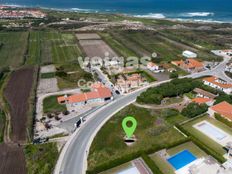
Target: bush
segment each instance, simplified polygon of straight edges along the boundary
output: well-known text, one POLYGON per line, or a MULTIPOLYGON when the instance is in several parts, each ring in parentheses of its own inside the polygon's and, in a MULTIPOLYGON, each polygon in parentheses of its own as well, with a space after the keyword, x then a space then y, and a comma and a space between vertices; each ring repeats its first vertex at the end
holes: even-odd
POLYGON ((232 104, 232 96, 226 94, 223 94, 219 95, 217 98, 216 96, 216 100, 214 104, 217 104, 222 102, 225 101, 231 104, 232 104))
POLYGON ((161 171, 157 165, 155 163, 148 155, 144 154, 141 155, 142 158, 148 166, 152 171, 154 174, 163 174, 163 172, 161 172, 161 171))
POLYGON ((223 117, 219 114, 215 114, 215 118, 219 121, 232 128, 232 122, 223 117))
POLYGON ((178 78, 178 76, 179 76, 177 72, 172 72, 169 76, 171 79, 178 78))
POLYGON ((187 107, 182 110, 181 114, 187 117, 191 118, 195 117, 204 113, 208 110, 208 106, 205 104, 200 104, 200 105, 196 103, 190 103, 187 107))

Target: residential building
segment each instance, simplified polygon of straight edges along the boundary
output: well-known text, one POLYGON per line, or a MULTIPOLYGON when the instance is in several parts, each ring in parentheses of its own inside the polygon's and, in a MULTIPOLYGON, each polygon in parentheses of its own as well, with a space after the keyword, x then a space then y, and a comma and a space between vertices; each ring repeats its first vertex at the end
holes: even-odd
POLYGON ((187 50, 186 50, 184 51, 183 51, 182 55, 187 58, 196 58, 197 56, 197 54, 191 51, 187 50))
POLYGON ((112 94, 110 90, 110 89, 99 83, 98 84, 94 84, 92 87, 93 90, 89 92, 76 94, 75 95, 67 96, 68 95, 62 96, 57 98, 57 101, 61 104, 68 104, 72 106, 83 106, 87 104, 97 103, 101 103, 110 100, 112 100, 112 94))
POLYGON ((222 91, 226 93, 227 94, 231 94, 232 90, 232 84, 225 81, 221 79, 214 76, 209 77, 203 79, 204 84, 211 87, 222 91))
POLYGON ((199 104, 205 104, 209 106, 212 106, 214 102, 214 100, 210 98, 197 97, 197 98, 192 99, 192 102, 199 104))
POLYGON ((214 94, 199 88, 196 88, 192 91, 195 92, 197 95, 197 97, 202 98, 206 98, 213 99, 217 97, 218 96, 214 94))
POLYGON ((191 58, 189 58, 189 59, 177 61, 172 61, 171 63, 176 66, 177 66, 186 71, 191 73, 203 71, 204 69, 204 65, 203 63, 191 58))
POLYGON ((213 106, 211 106, 208 110, 208 114, 213 117, 215 113, 219 114, 230 121, 232 121, 232 105, 228 103, 225 101, 223 102, 222 102, 213 106))
POLYGON ((152 62, 149 62, 147 65, 147 69, 149 69, 149 70, 157 73, 162 72, 164 72, 164 69, 163 69, 158 65, 152 62))
POLYGON ((118 79, 117 80, 116 85, 115 85, 118 90, 122 93, 127 93, 133 90, 134 89, 138 88, 138 87, 147 85, 148 83, 145 78, 143 78, 140 74, 136 73, 135 74, 129 75, 119 75, 118 79))

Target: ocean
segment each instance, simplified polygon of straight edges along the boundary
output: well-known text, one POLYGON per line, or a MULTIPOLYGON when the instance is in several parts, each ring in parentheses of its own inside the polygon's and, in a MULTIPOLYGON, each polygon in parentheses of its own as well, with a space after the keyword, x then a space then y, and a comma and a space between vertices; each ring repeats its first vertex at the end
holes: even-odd
POLYGON ((159 18, 166 18, 184 20, 190 20, 210 22, 232 22, 232 0, 0 0, 0 4, 15 5, 31 7, 40 7, 56 9, 77 11, 90 12, 118 13, 121 13, 140 17, 159 18))

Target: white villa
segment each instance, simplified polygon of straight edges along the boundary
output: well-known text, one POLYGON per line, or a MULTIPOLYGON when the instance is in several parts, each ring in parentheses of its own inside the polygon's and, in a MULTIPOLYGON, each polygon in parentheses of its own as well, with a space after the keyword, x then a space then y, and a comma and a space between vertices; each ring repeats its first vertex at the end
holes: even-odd
POLYGON ((232 84, 225 81, 221 79, 214 76, 210 77, 208 77, 203 79, 204 84, 211 87, 222 91, 226 93, 227 94, 231 94, 232 90, 232 84))

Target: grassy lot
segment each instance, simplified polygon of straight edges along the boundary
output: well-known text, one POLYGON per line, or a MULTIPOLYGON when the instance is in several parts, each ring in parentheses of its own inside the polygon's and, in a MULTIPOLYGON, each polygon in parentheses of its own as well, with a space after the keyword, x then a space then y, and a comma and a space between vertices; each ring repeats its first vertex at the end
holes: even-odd
POLYGON ((176 131, 170 123, 166 121, 165 117, 158 116, 158 114, 153 111, 137 107, 133 105, 129 105, 118 113, 106 123, 98 133, 93 142, 90 150, 90 154, 88 159, 88 163, 89 169, 91 169, 110 159, 111 160, 115 159, 134 152, 141 150, 145 150, 149 148, 157 146, 175 142, 185 139, 178 131, 176 131), (125 135, 124 131, 122 130, 121 123, 123 119, 126 115, 130 115, 135 117, 138 123, 138 125, 136 130, 135 135, 138 140, 133 146, 129 147, 125 144, 123 138, 125 135))
POLYGON ((202 117, 187 123, 181 126, 184 128, 184 129, 197 138, 201 141, 206 144, 212 149, 216 152, 222 155, 224 155, 226 152, 221 145, 216 142, 196 129, 192 126, 202 121, 205 120, 209 122, 223 130, 231 135, 232 135, 232 130, 228 127, 222 123, 218 121, 207 116, 203 116, 205 117, 202 117))
POLYGON ((114 49, 117 54, 125 58, 132 56, 137 57, 136 53, 132 50, 128 48, 119 41, 115 39, 112 35, 109 34, 111 33, 99 33, 99 34, 104 41, 113 49, 114 49))
POLYGON ((58 81, 58 85, 59 89, 74 88, 75 88, 78 86, 78 82, 81 78, 82 79, 86 80, 86 82, 90 81, 94 81, 93 80, 92 74, 85 71, 78 65, 80 64, 73 62, 75 63, 69 64, 65 64, 57 65, 57 69, 56 76, 58 81))
POLYGON ((24 150, 26 159, 27 167, 28 174, 48 174, 52 173, 59 155, 58 152, 57 147, 55 143, 46 143, 48 144, 34 145, 27 145, 24 150))
POLYGON ((81 51, 78 46, 77 44, 75 35, 73 33, 69 33, 51 32, 37 31, 35 32, 30 32, 29 47, 29 55, 27 60, 27 64, 49 63, 53 62, 54 63, 59 63, 70 62, 77 59, 77 57, 81 56, 81 51))
POLYGON ((43 102, 43 109, 44 113, 60 112, 61 112, 66 110, 66 106, 64 105, 60 105, 57 100, 57 97, 59 96, 52 96, 45 98, 43 102))
MULTIPOLYGON (((200 158, 208 155, 197 146, 191 142, 188 142, 183 144, 167 150, 167 153, 171 156, 172 156, 184 150, 189 150, 192 154, 198 158, 200 158)), ((165 160, 161 158, 158 154, 152 154, 151 157, 159 167, 164 174, 175 174, 174 168, 165 160)))
POLYGON ((3 67, 10 66, 15 67, 19 66, 24 63, 24 54, 26 53, 28 34, 28 32, 0 32, 0 44, 2 44, 2 46, 0 48, 0 68, 3 67))
POLYGON ((54 78, 55 77, 55 73, 53 72, 51 73, 43 73, 39 76, 42 78, 54 78))

